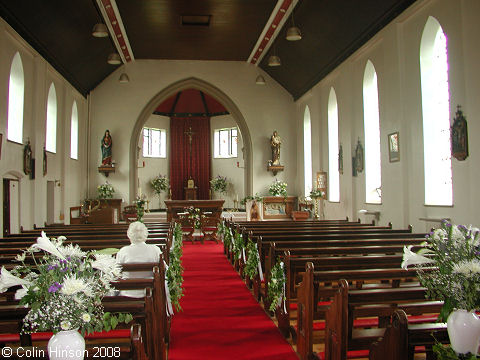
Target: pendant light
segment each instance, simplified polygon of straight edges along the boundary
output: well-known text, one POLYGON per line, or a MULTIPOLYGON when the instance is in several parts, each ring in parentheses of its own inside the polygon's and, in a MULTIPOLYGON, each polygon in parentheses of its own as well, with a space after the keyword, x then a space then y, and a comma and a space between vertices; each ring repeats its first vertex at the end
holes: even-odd
POLYGON ((122 62, 119 54, 117 53, 112 53, 108 56, 107 63, 113 65, 118 65, 122 62))
POLYGON ((256 79, 256 82, 254 82, 258 85, 265 85, 266 83, 264 77, 262 75, 258 75, 256 79))
POLYGON ((292 26, 287 29, 286 38, 286 40, 291 41, 296 41, 301 40, 302 36, 301 37, 301 32, 299 28, 295 26, 293 15, 293 11, 292 14, 292 26))
POLYGON ((128 75, 124 72, 120 75, 119 80, 119 82, 122 83, 129 83, 130 80, 129 79, 128 75))
POLYGON ((109 35, 108 30, 106 25, 102 23, 99 23, 95 24, 92 30, 92 36, 99 38, 106 37, 109 35))
POLYGON ((276 50, 274 46, 274 54, 269 57, 268 62, 268 66, 272 67, 276 66, 280 66, 281 65, 281 61, 279 57, 276 54, 276 50))

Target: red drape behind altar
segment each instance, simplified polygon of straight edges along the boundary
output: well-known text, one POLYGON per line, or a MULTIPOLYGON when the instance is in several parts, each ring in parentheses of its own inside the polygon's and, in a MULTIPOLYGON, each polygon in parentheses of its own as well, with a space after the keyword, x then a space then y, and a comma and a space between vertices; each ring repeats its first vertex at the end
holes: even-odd
POLYGON ((172 199, 177 200, 184 199, 184 189, 190 176, 193 178, 197 187, 197 199, 209 199, 210 177, 210 120, 208 117, 180 118, 170 117, 170 137, 171 141, 170 152, 170 182, 172 194, 172 199), (189 132, 190 126, 193 133, 190 152, 189 138, 186 132, 189 132))

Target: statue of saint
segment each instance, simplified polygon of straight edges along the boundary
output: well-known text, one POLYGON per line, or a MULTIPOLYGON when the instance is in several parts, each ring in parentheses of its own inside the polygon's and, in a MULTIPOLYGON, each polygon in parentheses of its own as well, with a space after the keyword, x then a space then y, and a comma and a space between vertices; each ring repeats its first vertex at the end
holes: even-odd
POLYGON ((280 153, 281 139, 276 130, 275 129, 272 136, 270 141, 272 152, 272 165, 280 165, 280 153))
POLYGON ((112 139, 109 130, 106 130, 103 137, 101 142, 102 162, 102 166, 111 166, 112 164, 112 139))

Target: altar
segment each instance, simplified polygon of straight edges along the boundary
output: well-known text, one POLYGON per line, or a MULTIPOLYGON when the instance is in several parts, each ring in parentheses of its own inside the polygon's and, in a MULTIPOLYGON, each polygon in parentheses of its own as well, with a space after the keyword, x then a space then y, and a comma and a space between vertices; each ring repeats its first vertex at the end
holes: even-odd
POLYGON ((224 202, 223 198, 219 200, 164 200, 166 206, 167 212, 167 221, 176 220, 179 218, 178 213, 182 213, 185 212, 185 208, 192 206, 195 208, 199 208, 202 212, 211 212, 213 217, 220 219, 223 207, 224 202))

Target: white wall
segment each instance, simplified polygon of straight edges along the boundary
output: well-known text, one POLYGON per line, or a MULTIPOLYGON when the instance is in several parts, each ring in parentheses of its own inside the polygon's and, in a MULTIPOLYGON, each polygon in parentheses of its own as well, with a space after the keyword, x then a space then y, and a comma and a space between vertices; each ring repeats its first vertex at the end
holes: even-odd
MULTIPOLYGON (((480 200, 480 194, 475 186, 480 175, 478 164, 480 147, 474 136, 479 132, 480 122, 477 115, 480 109, 479 96, 479 71, 476 61, 480 55, 477 39, 480 35, 480 2, 473 0, 454 1, 444 0, 426 0, 417 2, 402 14, 313 88, 296 103, 296 122, 298 130, 302 128, 304 108, 307 104, 311 110, 314 157, 314 168, 328 170, 327 104, 330 87, 334 87, 337 95, 339 114, 339 142, 343 145, 344 159, 344 174, 340 176, 341 194, 341 203, 325 203, 325 214, 327 218, 341 218, 345 216, 356 219, 360 208, 381 211, 380 223, 392 222, 395 227, 404 227, 411 223, 416 231, 425 231, 432 225, 419 218, 438 218, 449 217, 457 223, 480 225, 480 217, 476 207, 480 200), (470 156, 463 163, 452 158, 453 174, 454 207, 424 206, 422 112, 419 61, 420 40, 428 16, 434 16, 440 23, 448 38, 450 98, 450 119, 454 117, 457 104, 461 105, 468 122, 470 156), (382 205, 365 204, 365 172, 361 173, 356 177, 352 176, 352 155, 359 137, 364 146, 362 88, 365 65, 369 59, 374 65, 378 76, 382 162, 382 205), (390 163, 388 159, 387 135, 399 130, 400 146, 400 162, 390 163)), ((298 140, 298 174, 303 172, 302 142, 298 140)))
MULTIPOLYGON (((86 158, 85 135, 87 112, 87 100, 67 82, 1 18, 0 21, 0 47, 2 56, 0 56, 0 131, 3 135, 1 149, 0 174, 4 177, 19 178, 20 213, 19 218, 14 220, 26 229, 30 229, 35 224, 42 226, 46 220, 47 204, 47 181, 59 180, 60 186, 56 186, 54 202, 54 222, 63 222, 63 216, 69 222, 69 207, 77 205, 86 196, 86 171, 85 162, 86 158), (11 63, 17 51, 20 53, 24 70, 25 90, 23 136, 23 144, 7 141, 7 125, 8 87, 11 63), (47 174, 43 176, 43 148, 45 141, 46 106, 49 87, 53 81, 55 85, 57 97, 57 154, 47 153, 47 174), (77 101, 79 117, 79 160, 70 160, 70 119, 73 100, 77 101), (23 173, 23 149, 28 139, 30 139, 35 165, 35 180, 31 179, 23 173)), ((4 217, 0 216, 0 224, 4 217)))
MULTIPOLYGON (((117 163, 115 174, 111 174, 108 180, 117 191, 116 196, 128 200, 134 198, 136 194, 129 194, 129 145, 132 135, 132 131, 143 110, 151 99, 168 86, 181 80, 194 77, 212 85, 224 92, 238 108, 246 121, 252 142, 253 164, 253 192, 267 194, 267 188, 274 178, 267 170, 267 162, 271 157, 269 140, 273 130, 277 130, 283 139, 281 161, 286 170, 276 176, 292 185, 296 183, 296 126, 293 120, 294 104, 291 96, 279 85, 259 69, 244 62, 137 60, 125 68, 131 81, 126 84, 119 84, 118 79, 123 68, 116 71, 98 86, 91 94, 91 118, 90 135, 92 139, 89 173, 91 178, 90 195, 95 195, 96 186, 104 182, 105 178, 97 170, 101 158, 99 144, 105 129, 110 129, 113 139, 113 157, 117 163), (261 86, 255 84, 255 79, 260 71, 267 80, 267 85, 261 86)), ((217 174, 213 170, 212 177, 217 174)))
POLYGON ((235 207, 233 201, 238 197, 239 202, 244 196, 244 162, 242 149, 243 147, 243 141, 240 132, 238 134, 238 149, 236 158, 213 158, 214 150, 214 141, 213 136, 215 129, 229 128, 237 126, 234 120, 230 115, 211 117, 211 130, 212 134, 211 139, 211 155, 212 153, 211 173, 212 179, 219 175, 227 177, 228 185, 226 194, 211 194, 215 198, 220 198, 225 199, 224 207, 231 208, 235 207))

